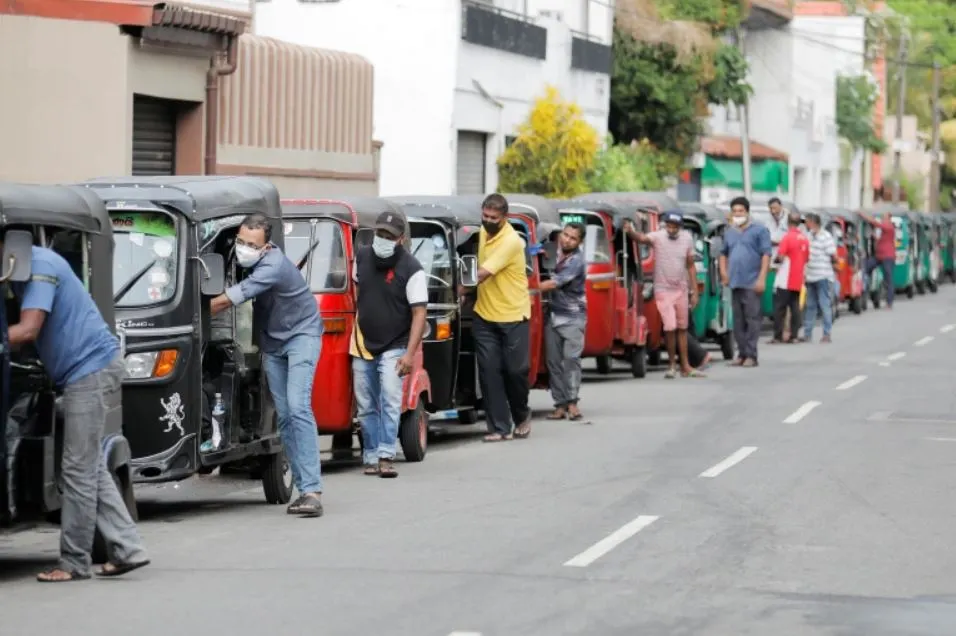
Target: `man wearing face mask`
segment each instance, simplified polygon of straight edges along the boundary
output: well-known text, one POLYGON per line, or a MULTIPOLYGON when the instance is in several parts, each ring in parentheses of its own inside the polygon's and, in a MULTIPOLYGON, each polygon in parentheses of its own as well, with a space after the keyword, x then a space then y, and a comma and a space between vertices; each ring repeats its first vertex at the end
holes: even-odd
POLYGON ((210 302, 213 314, 254 299, 253 323, 258 329, 258 344, 263 355, 264 368, 277 414, 279 431, 299 496, 287 509, 288 514, 317 518, 324 513, 321 501, 322 485, 318 434, 311 403, 313 380, 321 348, 322 325, 314 298, 300 271, 271 241, 272 228, 269 219, 260 214, 251 214, 242 221, 235 243, 235 255, 238 265, 248 271, 248 275, 238 284, 231 287, 210 302))
POLYGON ((393 478, 399 476, 394 467, 403 396, 403 378, 410 373, 415 355, 421 344, 425 329, 428 298, 427 279, 421 263, 401 245, 406 231, 406 220, 401 214, 386 211, 377 218, 373 245, 357 249, 353 277, 357 287, 357 320, 350 346, 357 413, 363 436, 363 461, 366 475, 393 478))
POLYGON ((695 249, 693 236, 683 229, 683 218, 681 213, 672 210, 663 215, 665 229, 646 234, 638 233, 630 220, 625 222, 625 231, 638 242, 653 247, 655 259, 653 284, 655 301, 662 320, 668 354, 669 368, 664 377, 671 380, 677 377, 677 362, 679 356, 682 377, 705 377, 702 373, 691 366, 689 361, 687 333, 690 311, 698 304, 697 276, 694 258, 695 249))
POLYGON ((482 227, 479 234, 478 261, 478 285, 473 328, 480 383, 488 427, 484 442, 497 442, 527 438, 531 431, 531 411, 528 404, 529 388, 529 320, 531 311, 526 266, 524 241, 507 220, 508 202, 501 194, 491 194, 482 202, 482 227))
POLYGON ((719 267, 723 285, 731 287, 734 322, 734 336, 738 345, 739 357, 730 366, 758 367, 758 343, 761 321, 761 296, 764 292, 772 249, 770 232, 764 225, 751 223, 749 201, 744 197, 737 197, 731 201, 731 217, 732 227, 726 230, 719 260, 719 267))

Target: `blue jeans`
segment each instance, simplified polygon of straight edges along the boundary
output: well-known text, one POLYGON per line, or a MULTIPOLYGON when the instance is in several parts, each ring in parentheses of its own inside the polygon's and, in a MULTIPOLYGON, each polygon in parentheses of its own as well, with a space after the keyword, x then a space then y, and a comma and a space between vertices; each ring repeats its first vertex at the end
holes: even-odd
POLYGON ((377 465, 379 459, 394 460, 397 450, 397 440, 402 410, 403 386, 403 378, 399 376, 396 367, 398 360, 407 353, 405 347, 386 351, 368 360, 352 358, 352 366, 354 389, 357 406, 357 416, 360 422, 363 440, 363 462, 367 465, 377 465))
POLYGON ((806 282, 806 305, 804 319, 804 330, 807 341, 811 338, 813 329, 818 313, 822 313, 823 331, 823 336, 830 336, 832 328, 832 312, 830 292, 830 281, 825 279, 820 281, 806 282))
POLYGON ((322 486, 318 431, 312 408, 312 391, 314 375, 321 350, 321 336, 297 335, 283 343, 279 351, 263 354, 266 375, 277 413, 279 434, 291 467, 295 487, 300 494, 322 492, 322 486))

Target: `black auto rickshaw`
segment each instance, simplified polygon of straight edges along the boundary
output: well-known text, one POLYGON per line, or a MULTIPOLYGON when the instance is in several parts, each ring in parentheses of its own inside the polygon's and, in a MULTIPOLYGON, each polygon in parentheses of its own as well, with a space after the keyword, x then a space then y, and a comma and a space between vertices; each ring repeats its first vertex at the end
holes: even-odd
POLYGON ((127 343, 124 430, 132 449, 133 480, 138 483, 170 482, 221 468, 245 471, 262 480, 267 503, 288 503, 293 489, 289 467, 278 436, 276 415, 254 335, 252 302, 210 316, 210 301, 228 285, 239 283, 249 274, 234 261, 234 241, 245 215, 259 212, 271 220, 273 245, 284 248, 284 236, 278 192, 267 180, 248 177, 134 177, 98 179, 84 184, 106 204, 112 223, 116 246, 113 262, 113 293, 117 326, 127 343), (222 437, 213 447, 213 407, 220 396, 226 412, 217 421, 222 437))
MULTIPOLYGON (((7 342, 7 328, 19 320, 19 303, 12 295, 11 284, 28 282, 31 275, 31 250, 34 245, 53 249, 68 261, 91 295, 107 323, 114 325, 112 271, 113 244, 110 221, 103 203, 89 191, 78 187, 0 184, 0 226, 4 232, 0 287, 5 300, 0 307, 0 333, 3 339, 0 355, 0 419, 6 433, 0 437, 0 531, 43 519, 56 521, 61 507, 60 473, 64 422, 57 389, 46 374, 33 346, 11 350, 7 342)), ((133 489, 130 444, 122 434, 123 410, 121 403, 107 413, 103 446, 103 456, 131 516, 136 519, 136 506, 133 489)), ((97 534, 93 551, 94 562, 105 562, 107 548, 97 534)))

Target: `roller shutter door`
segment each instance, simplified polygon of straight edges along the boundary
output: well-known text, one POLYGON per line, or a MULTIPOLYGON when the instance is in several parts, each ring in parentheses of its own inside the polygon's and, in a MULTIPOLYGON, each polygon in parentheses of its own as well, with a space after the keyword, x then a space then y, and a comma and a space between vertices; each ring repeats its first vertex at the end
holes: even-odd
POLYGON ((483 133, 459 131, 457 149, 457 194, 461 195, 468 194, 485 194, 485 171, 487 136, 483 133))
POLYGON ((133 143, 132 174, 139 176, 164 175, 173 175, 175 164, 176 109, 175 102, 137 95, 134 97, 133 114, 133 130, 132 139, 133 143))

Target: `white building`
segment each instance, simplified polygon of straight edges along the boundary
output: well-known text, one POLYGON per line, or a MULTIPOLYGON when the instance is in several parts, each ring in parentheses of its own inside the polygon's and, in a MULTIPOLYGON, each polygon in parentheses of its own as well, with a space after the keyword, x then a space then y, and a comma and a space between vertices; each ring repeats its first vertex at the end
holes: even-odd
POLYGON ((482 193, 494 190, 498 182, 496 160, 547 85, 555 85, 565 98, 579 103, 587 118, 602 136, 606 133, 609 103, 613 1, 599 0, 260 0, 256 5, 255 32, 295 43, 360 54, 375 67, 374 136, 381 141, 381 195, 419 194, 482 193))
MULTIPOLYGON (((866 72, 864 17, 832 15, 802 15, 805 5, 830 3, 798 2, 792 19, 769 28, 748 30, 745 35, 745 48, 750 69, 749 81, 754 90, 749 109, 750 139, 787 157, 787 178, 779 193, 782 198, 791 200, 801 207, 826 206, 859 207, 861 199, 862 177, 862 155, 851 151, 847 144, 838 138, 836 123, 836 80, 841 75, 860 75, 866 72)), ((712 109, 707 132, 715 138, 740 136, 740 124, 737 109, 718 107, 712 109)), ((738 191, 731 187, 708 188, 705 182, 702 192, 702 200, 732 196, 738 191)))

